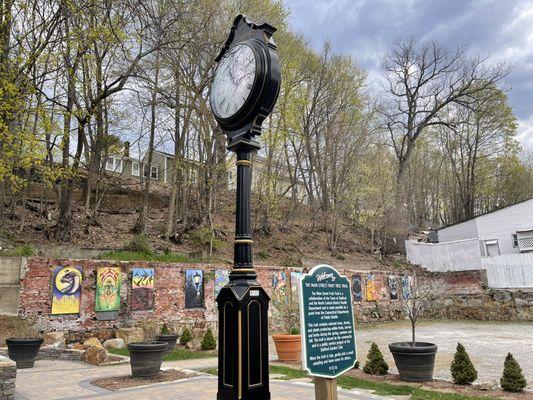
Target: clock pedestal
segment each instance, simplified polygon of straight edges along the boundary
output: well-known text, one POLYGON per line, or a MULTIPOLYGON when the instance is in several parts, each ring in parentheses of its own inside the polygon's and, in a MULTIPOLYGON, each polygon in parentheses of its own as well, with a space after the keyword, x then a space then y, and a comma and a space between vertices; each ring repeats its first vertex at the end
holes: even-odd
POLYGON ((235 152, 237 157, 236 230, 234 245, 234 266, 229 276, 230 281, 220 292, 217 298, 219 317, 219 348, 218 389, 217 400, 270 400, 268 362, 268 304, 270 299, 257 280, 252 258, 251 209, 250 201, 252 172, 251 154, 259 149, 259 144, 252 138, 247 137, 230 143, 228 149, 235 152))

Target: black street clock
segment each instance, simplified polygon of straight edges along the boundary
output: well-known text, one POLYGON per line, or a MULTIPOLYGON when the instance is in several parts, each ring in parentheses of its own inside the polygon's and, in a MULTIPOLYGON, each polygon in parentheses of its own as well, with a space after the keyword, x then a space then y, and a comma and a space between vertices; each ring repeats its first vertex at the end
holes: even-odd
POLYGON ((222 50, 216 59, 219 63, 215 72, 210 93, 210 102, 213 113, 218 123, 228 137, 229 146, 241 139, 251 139, 255 136, 261 134, 261 126, 264 120, 271 112, 277 99, 281 82, 280 65, 276 50, 276 46, 272 38, 275 28, 266 23, 259 25, 243 15, 239 15, 235 19, 228 38, 222 50))
POLYGON ((253 265, 251 219, 251 192, 252 170, 251 154, 261 148, 255 137, 261 134, 262 123, 272 110, 276 101, 280 86, 280 65, 272 35, 276 29, 268 24, 259 25, 240 14, 234 21, 229 37, 217 59, 219 63, 214 75, 210 93, 210 103, 215 118, 228 139, 228 149, 236 153, 237 176, 235 237, 234 242, 234 265, 229 277, 229 283, 221 289, 217 298, 219 317, 219 337, 218 400, 270 400, 268 362, 268 308, 270 299, 259 283, 253 265))

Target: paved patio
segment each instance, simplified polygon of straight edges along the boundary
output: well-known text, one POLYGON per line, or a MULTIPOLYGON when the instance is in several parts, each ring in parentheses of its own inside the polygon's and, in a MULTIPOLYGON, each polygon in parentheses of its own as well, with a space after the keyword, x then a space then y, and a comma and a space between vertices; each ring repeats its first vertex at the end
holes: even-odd
MULTIPOLYGON (((90 382, 99 377, 127 375, 131 372, 128 364, 100 367, 89 366, 80 362, 64 361, 37 361, 33 369, 18 370, 16 400, 79 400, 83 399, 144 400, 216 400, 217 384, 217 377, 204 375, 179 381, 162 383, 139 387, 125 389, 118 391, 111 391, 91 385, 90 382)), ((272 398, 278 400, 297 400, 314 398, 314 385, 304 382, 298 382, 278 381, 271 379, 271 390, 272 398)), ((193 368, 197 369, 216 366, 218 360, 212 358, 164 363, 163 367, 174 368, 193 368)), ((349 391, 339 390, 339 400, 376 400, 395 399, 392 397, 375 396, 365 391, 349 391)))

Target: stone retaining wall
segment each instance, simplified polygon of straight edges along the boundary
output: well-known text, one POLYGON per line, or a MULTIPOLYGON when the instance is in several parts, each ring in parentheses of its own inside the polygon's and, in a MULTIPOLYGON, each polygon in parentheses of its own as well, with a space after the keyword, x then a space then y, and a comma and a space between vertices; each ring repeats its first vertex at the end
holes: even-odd
POLYGON ((0 359, 0 400, 15 400, 15 386, 16 374, 17 370, 15 362, 1 358, 0 359))

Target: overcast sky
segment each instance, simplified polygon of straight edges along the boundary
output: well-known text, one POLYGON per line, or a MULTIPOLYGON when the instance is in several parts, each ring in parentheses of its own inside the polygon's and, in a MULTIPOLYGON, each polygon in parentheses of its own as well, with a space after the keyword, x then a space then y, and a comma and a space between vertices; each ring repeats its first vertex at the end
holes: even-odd
POLYGON ((381 75, 379 67, 381 59, 389 50, 396 39, 409 37, 436 40, 452 48, 457 44, 467 45, 470 54, 488 56, 494 61, 504 60, 513 68, 506 82, 511 103, 519 122, 519 138, 524 146, 533 151, 533 0, 306 0, 283 0, 291 11, 290 22, 294 30, 304 33, 316 50, 321 48, 325 40, 330 40, 336 52, 352 54, 358 62, 369 74, 369 82, 376 85, 381 75))

